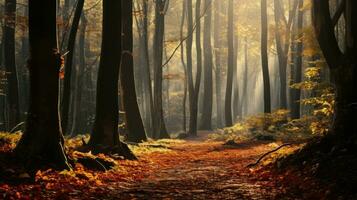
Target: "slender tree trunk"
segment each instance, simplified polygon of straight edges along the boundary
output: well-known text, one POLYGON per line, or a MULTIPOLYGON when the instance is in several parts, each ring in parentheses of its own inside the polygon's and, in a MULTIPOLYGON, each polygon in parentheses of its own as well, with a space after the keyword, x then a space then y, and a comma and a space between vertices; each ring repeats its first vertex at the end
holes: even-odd
POLYGON ((27 121, 26 122, 26 130, 22 136, 15 150, 16 155, 22 159, 25 166, 29 169, 34 169, 33 174, 38 169, 44 166, 48 163, 53 163, 56 168, 61 169, 69 168, 63 146, 64 141, 59 121, 58 104, 58 86, 59 70, 62 62, 60 54, 57 52, 56 21, 56 2, 44 0, 29 0, 28 4, 29 8, 29 33, 30 55, 29 63, 30 81, 30 101, 27 121))
POLYGON ((143 56, 143 68, 144 66, 143 73, 144 77, 143 78, 143 82, 145 93, 144 91, 145 105, 145 122, 148 136, 153 138, 153 120, 155 117, 154 107, 153 103, 152 84, 150 65, 149 46, 149 31, 148 33, 149 27, 148 28, 149 18, 148 20, 149 15, 148 2, 147 0, 142 0, 138 5, 141 9, 143 13, 140 19, 142 19, 137 21, 141 26, 142 27, 138 28, 141 41, 143 56))
MULTIPOLYGON (((301 82, 302 80, 302 58, 303 44, 301 39, 296 39, 302 37, 303 19, 304 11, 302 10, 304 5, 303 4, 303 0, 299 0, 299 10, 297 22, 297 30, 298 34, 297 34, 295 39, 297 40, 296 49, 296 58, 294 72, 294 83, 296 84, 301 82)), ((300 105, 301 93, 301 89, 295 88, 293 89, 292 90, 293 94, 292 105, 291 114, 293 119, 297 119, 300 118, 300 105)))
POLYGON ((77 33, 80 20, 81 17, 84 4, 84 0, 78 0, 78 1, 71 28, 69 36, 67 50, 68 52, 65 64, 65 73, 63 91, 63 98, 61 108, 61 115, 62 121, 61 121, 64 132, 66 132, 68 127, 68 121, 70 105, 71 96, 71 89, 72 73, 74 53, 77 33))
POLYGON ((165 22, 165 17, 166 11, 165 13, 166 0, 157 0, 155 4, 155 31, 154 36, 153 49, 155 49, 153 57, 154 59, 154 114, 155 112, 153 131, 154 129, 154 138, 158 139, 161 138, 168 138, 169 136, 166 129, 163 117, 162 94, 162 85, 163 73, 162 69, 163 51, 164 40, 165 22))
POLYGON ((83 122, 84 114, 84 110, 89 107, 87 107, 82 104, 83 87, 84 79, 83 77, 86 65, 85 58, 85 44, 86 36, 87 20, 84 14, 82 14, 81 18, 81 22, 79 38, 78 45, 79 43, 79 60, 78 71, 76 81, 77 89, 76 96, 76 100, 74 101, 75 105, 74 107, 76 115, 73 118, 73 123, 72 127, 71 136, 74 136, 78 134, 82 134, 85 133, 83 128, 84 128, 83 122))
POLYGON ((261 32, 262 30, 261 37, 261 47, 262 67, 263 74, 264 100, 264 113, 271 113, 271 105, 270 78, 269 74, 268 53, 268 26, 267 21, 268 23, 267 8, 267 0, 261 0, 261 32))
POLYGON ((143 124, 138 105, 137 100, 135 88, 134 72, 133 49, 133 31, 132 27, 133 23, 133 17, 132 12, 133 8, 133 4, 132 0, 122 1, 122 15, 123 19, 122 26, 122 57, 120 70, 121 94, 121 100, 125 113, 125 121, 128 131, 128 141, 135 142, 141 142, 147 140, 146 133, 143 124))
POLYGON ((204 50, 204 98, 202 115, 201 124, 200 128, 203 130, 211 130, 212 128, 212 116, 213 94, 213 90, 212 69, 213 65, 212 56, 211 32, 212 7, 212 0, 205 0, 205 8, 207 9, 206 14, 204 18, 204 38, 203 42, 204 50))
POLYGON ((238 77, 238 50, 239 42, 237 34, 235 37, 234 44, 234 51, 233 78, 233 106, 232 104, 233 112, 233 123, 242 117, 242 106, 240 98, 240 91, 238 77))
MULTIPOLYGON (((185 62, 184 56, 184 45, 181 45, 181 60, 183 68, 184 74, 184 88, 183 107, 183 131, 186 132, 186 108, 187 90, 187 86, 188 82, 187 77, 189 72, 187 70, 187 66, 185 62)), ((183 31, 185 22, 185 18, 187 13, 186 11, 188 7, 188 6, 186 3, 186 1, 181 1, 183 2, 182 7, 182 13, 180 29, 180 41, 183 41, 183 31)), ((187 47, 186 48, 187 60, 188 60, 190 59, 191 63, 191 68, 192 68, 192 39, 188 38, 188 40, 186 40, 187 46, 191 44, 191 48, 187 47), (190 53, 191 54, 189 57, 188 53, 190 53), (191 43, 189 43, 189 39, 191 42, 191 43)), ((190 123, 191 121, 191 103, 190 101, 190 123)), ((191 13, 192 11, 192 1, 190 2, 191 4, 191 13)), ((189 29, 188 32, 191 30, 188 28, 189 29)))
POLYGON ((199 95, 200 91, 201 80, 202 72, 202 59, 201 38, 201 24, 200 20, 201 16, 201 0, 196 0, 195 16, 196 28, 196 46, 197 60, 196 58, 197 64, 197 68, 195 81, 194 90, 192 109, 192 113, 190 115, 189 130, 189 134, 192 135, 197 135, 198 114, 199 95))
POLYGON ((247 110, 248 104, 248 99, 247 95, 248 85, 248 64, 249 66, 248 59, 248 43, 247 38, 245 38, 244 53, 244 63, 243 86, 242 98, 241 102, 242 106, 241 106, 243 114, 246 116, 247 114, 248 108, 247 110))
POLYGON ((222 1, 218 1, 216 0, 214 6, 215 7, 214 11, 214 45, 215 63, 215 67, 216 71, 215 75, 216 87, 216 96, 217 116, 216 122, 217 124, 217 128, 221 128, 223 125, 223 120, 222 113, 223 115, 222 106, 222 102, 221 81, 222 77, 221 76, 222 72, 221 59, 221 50, 222 52, 221 45, 221 34, 222 30, 221 19, 222 4, 222 1))
POLYGON ((7 93, 9 109, 9 127, 12 128, 17 125, 20 119, 20 112, 18 88, 18 78, 15 59, 15 37, 16 15, 16 0, 5 0, 5 16, 6 16, 4 21, 5 25, 4 32, 4 48, 5 52, 4 57, 4 62, 7 73, 7 80, 8 86, 7 93))
MULTIPOLYGON (((279 63, 279 68, 280 88, 280 92, 279 96, 280 100, 280 108, 283 109, 287 109, 287 83, 286 79, 287 73, 286 75, 287 61, 287 56, 283 48, 282 40, 282 36, 280 33, 283 28, 280 21, 281 21, 281 17, 279 16, 283 15, 281 12, 280 0, 274 0, 274 7, 275 27, 275 38, 276 44, 279 63)), ((284 42, 288 43, 290 42, 286 41, 284 42)))
POLYGON ((234 59, 234 32, 233 11, 234 13, 233 6, 233 0, 229 0, 228 11, 228 24, 227 37, 228 55, 228 59, 227 64, 228 62, 227 77, 226 91, 225 100, 225 124, 228 128, 229 127, 233 125, 232 110, 232 95, 233 87, 234 59))

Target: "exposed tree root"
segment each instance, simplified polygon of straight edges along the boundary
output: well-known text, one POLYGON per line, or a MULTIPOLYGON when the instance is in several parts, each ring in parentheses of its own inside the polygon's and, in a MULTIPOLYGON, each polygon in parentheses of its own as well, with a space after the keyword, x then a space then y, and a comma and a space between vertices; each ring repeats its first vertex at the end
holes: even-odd
POLYGON ((118 158, 122 157, 122 159, 135 160, 137 160, 137 158, 129 148, 127 144, 122 142, 121 141, 118 145, 112 146, 107 146, 99 145, 93 146, 88 144, 83 140, 82 139, 83 145, 75 150, 82 152, 90 152, 94 154, 94 155, 102 153, 113 157, 117 159, 118 158))
POLYGON ((262 159, 263 159, 270 154, 275 152, 286 146, 289 146, 293 144, 291 143, 287 143, 285 144, 284 144, 280 146, 275 149, 264 154, 254 163, 247 165, 246 167, 250 168, 255 166, 259 164, 262 159))

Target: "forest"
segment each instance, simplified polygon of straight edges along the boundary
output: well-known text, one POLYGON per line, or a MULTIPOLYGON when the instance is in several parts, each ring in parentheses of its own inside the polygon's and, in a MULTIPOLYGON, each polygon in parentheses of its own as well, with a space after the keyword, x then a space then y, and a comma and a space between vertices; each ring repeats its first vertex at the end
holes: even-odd
POLYGON ((0 199, 177 199, 181 200, 198 199, 275 199, 330 199, 349 200, 357 199, 357 17, 357 0, 0 0, 0 199))

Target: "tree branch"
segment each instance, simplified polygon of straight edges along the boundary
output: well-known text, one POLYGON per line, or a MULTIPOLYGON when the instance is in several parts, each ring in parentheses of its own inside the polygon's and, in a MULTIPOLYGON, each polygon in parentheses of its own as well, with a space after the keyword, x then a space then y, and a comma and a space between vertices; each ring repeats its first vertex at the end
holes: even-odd
POLYGON ((330 16, 329 5, 329 1, 325 0, 313 0, 312 15, 312 21, 315 29, 315 33, 321 49, 324 55, 326 61, 330 68, 333 69, 339 67, 340 64, 344 56, 339 47, 334 31, 334 27, 330 16))
POLYGON ((338 7, 332 19, 332 23, 334 27, 336 26, 345 9, 346 4, 346 0, 342 0, 342 1, 338 7))

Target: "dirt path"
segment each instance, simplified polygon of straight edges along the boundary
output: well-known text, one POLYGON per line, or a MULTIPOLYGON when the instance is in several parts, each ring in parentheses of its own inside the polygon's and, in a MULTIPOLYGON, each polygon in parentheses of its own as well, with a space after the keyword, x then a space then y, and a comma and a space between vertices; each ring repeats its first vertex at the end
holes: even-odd
POLYGON ((262 144, 252 143, 244 145, 239 148, 233 148, 225 147, 219 142, 205 142, 202 139, 206 133, 201 133, 201 137, 171 146, 172 151, 164 153, 158 153, 147 155, 152 160, 160 160, 160 163, 151 163, 155 170, 149 176, 136 183, 127 186, 110 195, 108 198, 116 197, 122 199, 274 199, 275 193, 273 187, 269 187, 269 183, 255 179, 250 172, 245 166, 254 161, 263 153, 273 148, 267 144, 262 144))
POLYGON ((131 199, 156 200, 163 199, 167 200, 172 199, 184 200, 197 199, 207 200, 212 199, 222 199, 227 200, 232 199, 296 199, 294 198, 287 198, 286 193, 280 198, 276 196, 285 192, 274 184, 275 178, 270 178, 266 175, 250 171, 246 166, 255 161, 262 154, 275 148, 267 143, 246 143, 234 148, 223 145, 223 142, 207 142, 207 132, 200 132, 199 137, 181 141, 175 140, 148 143, 142 145, 155 145, 159 147, 132 147, 139 159, 138 161, 117 160, 118 164, 116 168, 110 171, 102 172, 87 170, 80 165, 76 165, 73 171, 57 172, 53 170, 39 171, 34 182, 18 184, 0 183, 0 199, 58 199, 62 200, 85 199, 120 199, 127 200, 131 199))

